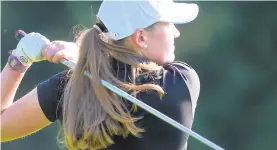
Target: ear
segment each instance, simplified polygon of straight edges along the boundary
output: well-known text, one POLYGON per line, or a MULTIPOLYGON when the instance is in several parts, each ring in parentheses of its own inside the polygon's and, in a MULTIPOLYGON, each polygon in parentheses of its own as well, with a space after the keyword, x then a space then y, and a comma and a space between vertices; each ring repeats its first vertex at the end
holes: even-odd
POLYGON ((146 31, 143 29, 138 29, 132 34, 131 38, 135 46, 140 48, 140 49, 144 47, 145 44, 146 46, 147 36, 147 31, 146 31))

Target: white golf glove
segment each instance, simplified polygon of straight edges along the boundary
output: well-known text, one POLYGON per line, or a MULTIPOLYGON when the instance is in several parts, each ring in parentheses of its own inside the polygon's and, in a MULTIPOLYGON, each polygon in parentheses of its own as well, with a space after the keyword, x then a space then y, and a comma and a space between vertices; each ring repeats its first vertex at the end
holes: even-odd
POLYGON ((44 36, 38 33, 33 32, 28 34, 27 34, 21 39, 17 45, 16 50, 15 48, 12 52, 12 55, 16 56, 21 63, 25 66, 29 66, 30 65, 34 62, 38 62, 47 59, 42 56, 42 48, 47 44, 51 42, 44 36))

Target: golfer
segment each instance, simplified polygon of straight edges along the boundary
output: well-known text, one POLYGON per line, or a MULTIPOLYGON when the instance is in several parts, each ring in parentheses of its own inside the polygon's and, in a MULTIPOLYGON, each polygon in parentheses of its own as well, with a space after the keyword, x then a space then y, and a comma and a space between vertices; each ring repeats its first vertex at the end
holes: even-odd
POLYGON ((175 61, 175 49, 174 40, 181 35, 174 25, 188 23, 194 20, 198 14, 198 8, 197 4, 177 3, 170 0, 155 1, 151 0, 131 1, 107 1, 103 0, 97 15, 96 25, 80 33, 76 42, 55 41, 51 42, 41 34, 32 32, 23 37, 19 42, 16 48, 12 51, 7 63, 1 73, 1 125, 2 137, 1 142, 11 141, 28 135, 40 130, 56 121, 60 122, 63 136, 67 147, 71 150, 185 150, 187 146, 188 134, 184 133, 146 111, 117 95, 103 86, 100 81, 102 79, 116 86, 187 127, 191 129, 193 123, 195 110, 200 88, 199 77, 192 67, 183 62, 175 61), (52 63, 59 63, 61 59, 68 59, 76 62, 76 67, 56 74, 39 84, 30 92, 18 100, 13 100, 19 85, 27 70, 36 62, 47 60, 52 63), (93 76, 92 80, 83 75, 86 70, 93 76))

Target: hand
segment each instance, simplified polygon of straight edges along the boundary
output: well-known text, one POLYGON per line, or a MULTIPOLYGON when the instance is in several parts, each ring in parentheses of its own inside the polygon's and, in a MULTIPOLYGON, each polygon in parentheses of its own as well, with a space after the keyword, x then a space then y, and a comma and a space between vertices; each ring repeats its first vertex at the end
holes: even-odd
POLYGON ((43 49, 42 53, 43 57, 45 57, 49 62, 56 63, 56 64, 60 63, 60 60, 65 59, 70 60, 74 62, 76 62, 78 58, 78 53, 79 49, 77 45, 78 44, 72 43, 74 42, 56 41, 52 41, 44 46, 43 49))
POLYGON ((12 53, 24 66, 29 66, 34 62, 38 62, 46 59, 42 56, 42 47, 51 42, 44 36, 38 33, 33 32, 28 34, 27 34, 21 39, 17 45, 16 49, 13 50, 12 53))

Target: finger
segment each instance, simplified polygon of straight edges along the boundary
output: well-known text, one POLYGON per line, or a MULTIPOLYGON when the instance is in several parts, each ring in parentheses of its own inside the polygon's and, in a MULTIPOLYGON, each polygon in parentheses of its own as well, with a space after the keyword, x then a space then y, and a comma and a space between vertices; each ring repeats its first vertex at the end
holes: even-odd
POLYGON ((60 50, 62 51, 58 51, 53 57, 51 61, 54 63, 58 64, 58 62, 59 64, 62 59, 66 59, 70 60, 71 58, 69 56, 67 51, 65 50, 60 50))
POLYGON ((64 49, 64 45, 63 42, 58 41, 54 41, 50 43, 45 46, 44 45, 43 52, 43 56, 47 58, 46 59, 50 62, 54 62, 52 60, 54 56, 57 52, 62 50, 64 49))
POLYGON ((65 58, 66 59, 72 60, 76 60, 76 56, 78 55, 78 48, 76 44, 72 42, 56 41, 52 41, 51 43, 46 45, 44 48, 43 52, 43 56, 50 62, 55 63, 59 63, 61 59, 65 58))
POLYGON ((77 61, 76 52, 71 52, 66 49, 64 50, 62 50, 56 53, 52 59, 52 62, 56 63, 60 63, 61 60, 64 59, 75 61, 77 61))
POLYGON ((51 44, 54 45, 56 46, 54 47, 64 48, 66 46, 64 46, 66 43, 62 41, 52 41, 51 44))
POLYGON ((45 45, 42 52, 43 56, 50 62, 52 62, 52 59, 55 54, 58 50, 58 48, 52 43, 45 45))

